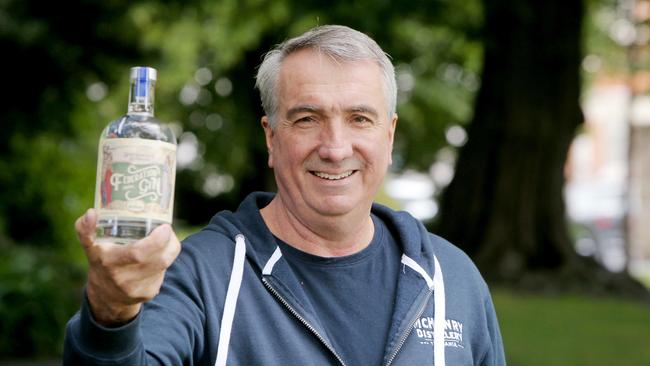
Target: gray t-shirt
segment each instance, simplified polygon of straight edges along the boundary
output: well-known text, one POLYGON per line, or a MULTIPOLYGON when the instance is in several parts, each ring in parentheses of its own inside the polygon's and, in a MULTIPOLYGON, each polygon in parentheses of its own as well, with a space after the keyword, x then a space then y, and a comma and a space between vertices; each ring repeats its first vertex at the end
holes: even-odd
POLYGON ((348 256, 327 258, 308 254, 290 246, 276 238, 283 254, 303 286, 320 321, 332 342, 334 348, 348 365, 381 365, 386 344, 393 311, 395 294, 400 263, 401 252, 394 238, 386 226, 380 219, 372 215, 375 231, 372 241, 368 246, 359 252, 348 256))

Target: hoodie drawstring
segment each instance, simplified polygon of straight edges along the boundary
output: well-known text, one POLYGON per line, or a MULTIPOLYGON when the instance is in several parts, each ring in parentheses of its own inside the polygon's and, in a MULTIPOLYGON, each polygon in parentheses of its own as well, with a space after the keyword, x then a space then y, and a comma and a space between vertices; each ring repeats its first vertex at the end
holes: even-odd
POLYGON ((444 285, 442 271, 439 263, 434 254, 435 271, 433 280, 434 294, 434 366, 445 366, 445 356, 444 333, 446 314, 446 305, 444 285))
POLYGON ((243 272, 246 252, 245 239, 243 235, 240 234, 235 237, 235 252, 231 274, 226 295, 224 309, 221 321, 218 348, 215 366, 225 366, 226 364, 230 338, 234 316, 237 304, 237 300, 243 276, 243 272))
POLYGON ((434 295, 434 366, 445 366, 444 341, 444 331, 446 320, 446 305, 443 276, 440 265, 435 255, 433 256, 435 269, 433 280, 429 275, 420 265, 408 256, 403 255, 401 261, 405 265, 418 272, 426 282, 430 290, 432 290, 434 295))

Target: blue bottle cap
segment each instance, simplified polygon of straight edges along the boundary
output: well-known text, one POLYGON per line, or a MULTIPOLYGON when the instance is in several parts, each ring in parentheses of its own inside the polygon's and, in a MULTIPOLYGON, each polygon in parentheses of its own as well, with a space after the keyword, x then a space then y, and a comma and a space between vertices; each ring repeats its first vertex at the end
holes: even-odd
POLYGON ((148 95, 152 82, 155 82, 157 78, 157 73, 156 69, 150 67, 142 66, 132 67, 130 70, 130 76, 131 80, 135 83, 135 88, 134 92, 136 97, 144 97, 148 95))

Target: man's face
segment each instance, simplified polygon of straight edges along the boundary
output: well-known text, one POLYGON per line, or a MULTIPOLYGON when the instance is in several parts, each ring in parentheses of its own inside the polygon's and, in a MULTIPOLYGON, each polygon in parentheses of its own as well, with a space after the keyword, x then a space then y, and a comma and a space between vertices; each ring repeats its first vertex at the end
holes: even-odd
POLYGON ((278 195, 284 205, 299 219, 369 212, 370 206, 390 163, 397 116, 388 117, 387 102, 379 66, 373 61, 339 62, 308 48, 292 54, 284 60, 279 77, 278 104, 275 126, 272 130, 266 116, 262 119, 269 155, 269 166, 273 167, 278 187, 278 195))

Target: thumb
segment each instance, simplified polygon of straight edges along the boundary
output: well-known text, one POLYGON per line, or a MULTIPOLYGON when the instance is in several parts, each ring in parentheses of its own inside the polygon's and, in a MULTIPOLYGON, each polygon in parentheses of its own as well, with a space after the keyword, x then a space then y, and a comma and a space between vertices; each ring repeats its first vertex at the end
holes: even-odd
POLYGON ((85 214, 77 219, 75 223, 75 229, 79 240, 84 247, 84 248, 88 248, 93 245, 94 240, 95 236, 96 224, 97 218, 95 210, 91 208, 87 210, 85 214))
POLYGON ((156 243, 167 243, 170 239, 172 231, 169 224, 164 224, 155 228, 149 235, 145 240, 147 240, 156 243))

